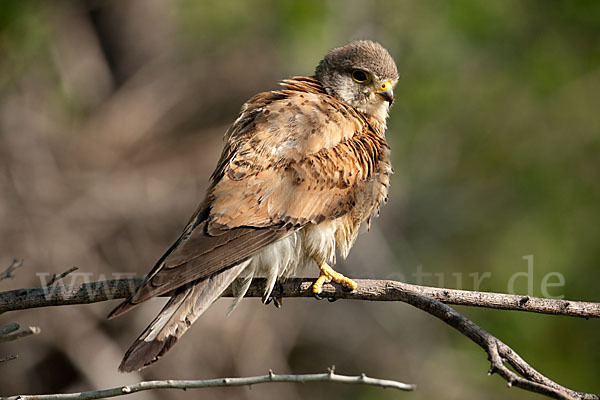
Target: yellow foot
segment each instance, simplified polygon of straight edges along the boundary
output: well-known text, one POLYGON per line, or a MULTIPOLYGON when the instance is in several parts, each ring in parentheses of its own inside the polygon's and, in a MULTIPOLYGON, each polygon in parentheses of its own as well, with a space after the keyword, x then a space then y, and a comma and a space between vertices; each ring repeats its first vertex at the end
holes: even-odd
POLYGON ((352 280, 341 274, 332 269, 326 262, 317 262, 321 271, 320 275, 316 282, 313 285, 313 292, 316 296, 322 292, 323 285, 332 281, 341 285, 351 290, 357 289, 357 284, 352 280))

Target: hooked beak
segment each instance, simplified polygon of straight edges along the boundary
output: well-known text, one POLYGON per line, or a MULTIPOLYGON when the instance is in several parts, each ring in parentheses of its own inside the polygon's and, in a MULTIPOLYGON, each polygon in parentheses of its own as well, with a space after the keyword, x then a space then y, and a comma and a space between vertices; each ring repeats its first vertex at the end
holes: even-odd
POLYGON ((390 105, 393 103, 394 97, 392 86, 390 81, 386 81, 388 82, 383 83, 375 93, 378 96, 389 103, 390 105))

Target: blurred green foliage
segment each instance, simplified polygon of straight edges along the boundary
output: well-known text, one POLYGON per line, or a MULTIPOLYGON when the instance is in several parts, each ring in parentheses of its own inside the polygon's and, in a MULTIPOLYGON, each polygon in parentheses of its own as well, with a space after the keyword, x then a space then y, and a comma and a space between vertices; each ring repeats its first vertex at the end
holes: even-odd
MULTIPOLYGON (((479 289, 506 292, 510 276, 528 270, 524 256, 534 255, 534 295, 541 295, 542 278, 551 271, 563 274, 566 286, 549 289, 550 294, 585 300, 599 300, 600 258, 600 2, 587 0, 329 1, 269 1, 179 0, 174 8, 180 49, 182 58, 194 58, 207 49, 233 49, 250 44, 262 46, 264 53, 274 54, 283 75, 309 74, 326 50, 360 37, 378 40, 395 56, 401 76, 388 130, 395 170, 390 204, 381 211, 384 218, 374 222, 382 228, 397 259, 396 267, 410 282, 418 265, 426 272, 443 273, 445 286, 458 287, 455 274, 462 274, 461 288, 470 289, 473 281, 468 274, 490 272, 491 278, 483 280, 479 289)), ((462 311, 514 347, 545 374, 575 389, 598 392, 597 366, 600 362, 599 322, 483 310, 462 311)), ((35 2, 4 1, 0 7, 1 89, 5 89, 26 64, 50 58, 46 27, 35 2)), ((493 392, 505 389, 498 379, 485 378, 481 351, 457 334, 449 342, 463 353, 464 385, 472 384, 493 392)), ((381 391, 361 390, 343 392, 351 399, 382 398, 381 391)), ((527 293, 527 280, 518 278, 515 287, 518 293, 527 293)), ((513 390, 509 394, 515 398, 538 398, 534 395, 513 390)), ((436 285, 437 277, 431 277, 423 283, 436 285)), ((253 71, 241 69, 251 80, 253 71)), ((410 398, 427 398, 418 392, 410 398)))

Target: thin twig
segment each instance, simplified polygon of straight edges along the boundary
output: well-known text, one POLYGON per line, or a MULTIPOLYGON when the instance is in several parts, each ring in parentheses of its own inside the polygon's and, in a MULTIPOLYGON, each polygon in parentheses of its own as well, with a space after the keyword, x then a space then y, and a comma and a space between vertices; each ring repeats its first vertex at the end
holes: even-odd
MULTIPOLYGON (((19 323, 12 322, 0 327, 0 343, 16 340, 20 338, 40 333, 40 327, 30 327, 26 330, 20 332, 16 332, 20 327, 19 323)), ((15 360, 17 357, 17 355, 11 355, 6 357, 0 358, 0 363, 15 360)))
POLYGON ((65 277, 71 273, 79 269, 77 268, 79 267, 72 267, 70 268, 64 272, 58 275, 54 274, 50 280, 45 286, 50 286, 56 282, 61 280, 61 279, 65 277))
POLYGON ((33 326, 28 327, 28 328, 21 331, 16 332, 0 336, 0 343, 2 343, 17 340, 28 336, 40 334, 41 330, 39 327, 33 326))
POLYGON ((0 273, 0 280, 6 279, 9 278, 13 278, 15 277, 14 272, 16 269, 23 265, 23 260, 20 260, 14 259, 10 266, 0 273))
POLYGON ((11 361, 16 359, 19 357, 16 355, 11 355, 6 357, 0 358, 0 363, 5 362, 11 361))
POLYGON ((0 328, 0 336, 6 335, 19 329, 20 327, 19 323, 11 322, 1 327, 0 328))
MULTIPOLYGON (((528 296, 451 289, 423 286, 388 280, 378 280, 356 279, 358 286, 356 290, 349 292, 336 285, 324 284, 322 296, 327 298, 378 301, 398 301, 407 302, 408 298, 418 295, 427 296, 448 304, 478 307, 590 318, 600 318, 600 303, 541 298, 528 296)), ((0 293, 0 314, 5 312, 33 308, 51 306, 94 303, 108 300, 125 298, 132 294, 141 281, 141 278, 130 278, 86 283, 72 286, 59 286, 14 290, 0 293)), ((281 297, 313 297, 311 287, 314 282, 313 278, 291 278, 280 284, 276 291, 281 297)), ((264 292, 264 279, 254 279, 245 297, 262 297, 264 292)), ((230 289, 223 296, 232 296, 230 289)))
POLYGON ((180 389, 187 389, 213 387, 245 386, 266 383, 281 383, 286 382, 290 383, 325 382, 351 384, 357 384, 387 388, 392 388, 405 391, 411 391, 415 389, 415 385, 407 384, 396 381, 371 378, 364 375, 354 376, 338 375, 331 368, 328 373, 314 374, 302 374, 298 375, 276 374, 271 371, 266 375, 250 377, 209 379, 210 380, 175 380, 145 381, 130 385, 101 390, 85 392, 64 394, 32 395, 22 395, 0 398, 0 400, 69 400, 73 399, 82 400, 98 399, 126 395, 146 390, 171 388, 180 389))

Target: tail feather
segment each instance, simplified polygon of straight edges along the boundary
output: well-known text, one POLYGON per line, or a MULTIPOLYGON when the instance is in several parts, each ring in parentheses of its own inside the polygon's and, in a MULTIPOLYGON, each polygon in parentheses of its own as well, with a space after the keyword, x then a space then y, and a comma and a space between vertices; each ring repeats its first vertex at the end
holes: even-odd
POLYGON ((119 367, 120 372, 131 372, 147 366, 155 362, 168 351, 196 320, 227 288, 249 264, 248 260, 210 276, 181 291, 173 296, 158 315, 131 346, 126 353, 119 367))

